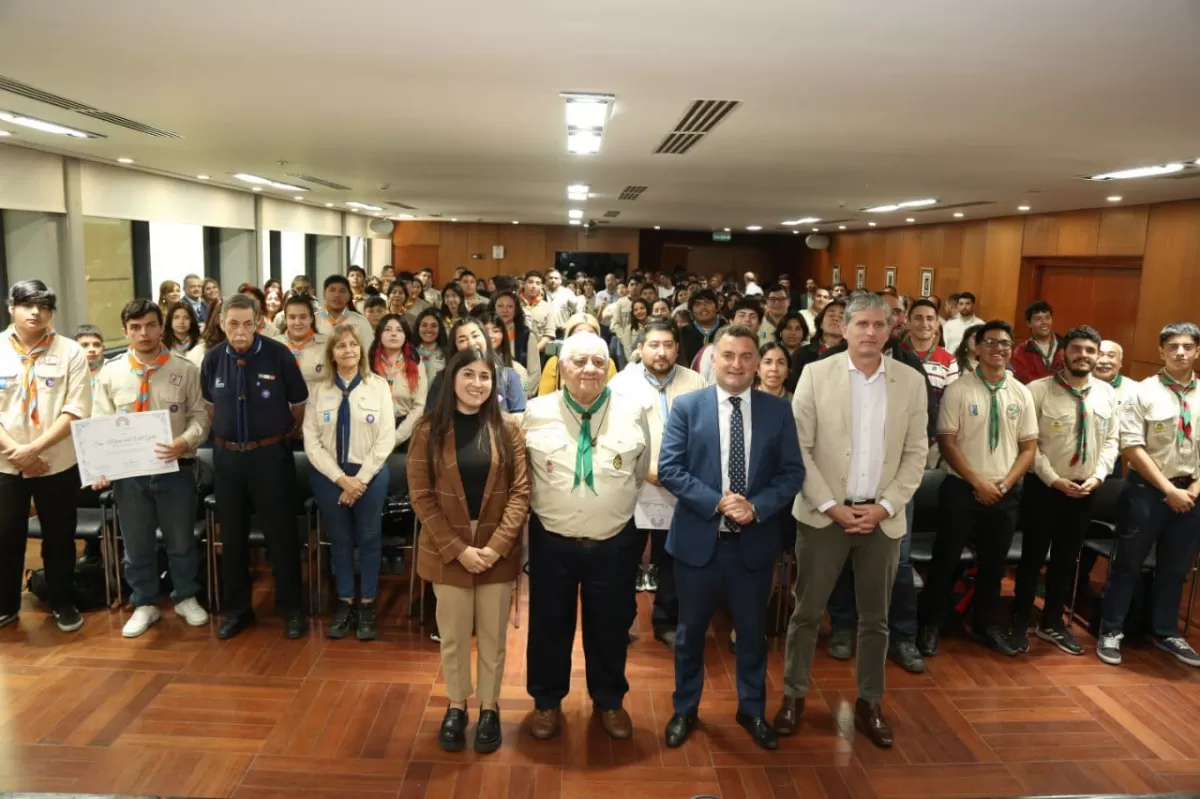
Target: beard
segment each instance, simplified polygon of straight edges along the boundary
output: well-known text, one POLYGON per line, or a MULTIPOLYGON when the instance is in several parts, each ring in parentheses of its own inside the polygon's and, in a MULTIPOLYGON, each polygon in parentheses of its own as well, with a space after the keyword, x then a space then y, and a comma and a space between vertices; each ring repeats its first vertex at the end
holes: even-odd
POLYGON ((1081 378, 1082 377, 1086 377, 1094 371, 1094 367, 1085 364, 1081 369, 1080 365, 1068 365, 1068 370, 1072 376, 1081 378))

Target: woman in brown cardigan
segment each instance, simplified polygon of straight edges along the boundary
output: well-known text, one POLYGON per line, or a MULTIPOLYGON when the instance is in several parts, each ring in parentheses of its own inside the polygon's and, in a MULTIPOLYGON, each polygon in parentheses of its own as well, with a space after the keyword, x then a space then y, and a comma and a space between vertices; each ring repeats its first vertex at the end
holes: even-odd
POLYGON ((486 353, 472 347, 455 354, 445 366, 443 388, 434 405, 414 428, 407 464, 410 499, 421 524, 416 573, 433 586, 437 601, 436 616, 449 705, 439 731, 439 745, 445 751, 459 751, 465 746, 466 700, 473 693, 470 661, 472 628, 477 638, 478 695, 481 709, 473 746, 478 753, 494 752, 501 744, 498 701, 506 651, 507 628, 513 584, 521 566, 521 535, 528 515, 530 492, 523 432, 519 422, 501 412, 497 396, 496 367, 486 353))

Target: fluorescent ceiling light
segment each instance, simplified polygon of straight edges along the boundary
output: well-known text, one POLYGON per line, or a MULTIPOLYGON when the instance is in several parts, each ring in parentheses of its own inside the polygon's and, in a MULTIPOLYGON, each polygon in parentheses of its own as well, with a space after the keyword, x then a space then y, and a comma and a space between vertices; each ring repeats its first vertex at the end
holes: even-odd
POLYGON ((657 225, 653 227, 656 230, 660 230, 661 228, 662 227, 657 225))
POLYGON ((262 191, 262 187, 257 187, 257 186, 252 188, 252 191, 256 192, 260 192, 262 191))
POLYGON ((451 218, 450 222, 456 222, 459 220, 456 218, 451 218))
POLYGON ((841 230, 846 230, 846 226, 844 225, 839 225, 838 229, 841 230))
POLYGON ((574 201, 585 201, 589 198, 589 194, 585 193, 572 192, 567 195, 569 200, 574 201))
POLYGON ((747 226, 746 230, 751 231, 762 231, 762 225, 751 225, 747 226))
POLYGON ((567 193, 582 193, 586 195, 590 190, 590 186, 587 184, 572 184, 567 186, 567 193))
POLYGON ((722 229, 725 232, 731 232, 731 228, 727 227, 726 227, 722 229))
POLYGON ((938 202, 937 199, 931 198, 903 202, 899 204, 901 208, 921 207, 925 206, 934 205, 938 202))
POLYGON ((294 200, 300 201, 304 199, 303 196, 300 196, 298 195, 293 197, 294 200))
POLYGON ((12 135, 12 133, 8 131, 2 130, 0 130, 0 137, 8 137, 12 135))
POLYGON ((805 217, 800 219, 784 221, 781 224, 785 226, 791 226, 812 224, 821 220, 819 218, 811 217, 805 217))
POLYGON ((873 213, 885 213, 894 211, 899 209, 901 205, 895 204, 888 205, 884 205, 867 208, 863 211, 873 213))
POLYGON ((601 141, 601 132, 597 129, 575 129, 568 131, 567 147, 568 153, 583 155, 595 154, 599 152, 601 141))
POLYGON ((813 227, 811 231, 815 233, 820 231, 818 227, 813 227))
POLYGON ((936 204, 938 200, 931 198, 922 199, 898 203, 865 208, 863 211, 873 213, 885 213, 895 211, 904 208, 922 207, 936 204))
POLYGON ((1018 211, 1025 212, 1031 210, 1031 207, 1027 205, 1021 205, 1019 206, 1018 207, 1018 211))
POLYGON ((6 111, 0 111, 0 121, 4 121, 43 132, 69 136, 75 138, 87 139, 92 138, 107 138, 103 135, 84 131, 35 118, 29 117, 6 111))
POLYGON ((304 192, 309 190, 306 188, 284 183, 261 177, 256 175, 245 173, 237 173, 232 176, 241 181, 255 185, 271 187, 283 191, 289 191, 304 192))
POLYGON ((1086 179, 1097 181, 1128 179, 1148 177, 1169 174, 1183 170, 1186 166, 1182 163, 1174 162, 1163 165, 1135 168, 1093 175, 1086 179))
POLYGON ((514 221, 511 222, 513 223, 511 224, 516 225, 520 224, 519 221, 514 220, 514 221))
POLYGON ((381 207, 355 201, 345 202, 346 206, 356 210, 363 210, 373 212, 383 211, 381 207))
POLYGON ((416 219, 414 215, 406 213, 401 213, 403 214, 399 214, 394 218, 404 220, 411 220, 416 219))
POLYGON ((868 225, 870 227, 875 227, 877 223, 873 222, 869 222, 868 225))
POLYGON ((577 220, 582 219, 583 214, 583 210, 579 209, 569 209, 568 214, 569 218, 577 220))
POLYGON ((966 215, 962 212, 956 212, 952 215, 956 218, 962 218, 966 215))
POLYGON ((599 129, 604 126, 607 116, 609 106, 607 101, 576 99, 568 99, 566 103, 566 121, 569 128, 590 129, 599 129))
POLYGON ((567 223, 570 225, 580 225, 582 224, 581 220, 576 219, 572 219, 567 223))
POLYGON ((196 175, 197 179, 202 180, 209 180, 211 176, 207 175, 196 175))
POLYGON ((118 163, 125 164, 130 164, 134 163, 134 159, 125 157, 117 159, 118 163))
POLYGON ((334 207, 334 203, 325 203, 326 207, 330 207, 330 208, 334 207))
POLYGON ((1123 197, 1119 195, 1113 195, 1106 198, 1108 202, 1119 202, 1123 200, 1123 197))
POLYGON ((909 223, 914 223, 915 221, 915 219, 910 217, 911 218, 906 218, 906 222, 909 223))

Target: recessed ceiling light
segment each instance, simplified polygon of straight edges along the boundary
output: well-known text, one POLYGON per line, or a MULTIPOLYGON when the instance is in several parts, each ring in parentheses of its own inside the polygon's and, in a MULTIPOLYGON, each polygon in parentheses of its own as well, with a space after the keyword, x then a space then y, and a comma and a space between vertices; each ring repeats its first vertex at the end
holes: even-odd
POLYGON ((839 230, 846 230, 846 226, 844 225, 839 225, 839 230))
POLYGON ((751 231, 758 231, 762 230, 762 225, 751 225, 747 226, 746 230, 751 231))
POLYGON ((785 226, 791 226, 811 224, 820 221, 819 218, 811 217, 805 217, 799 219, 783 221, 781 224, 785 226))
POLYGON ((451 218, 450 222, 456 222, 459 220, 456 218, 451 218))
POLYGON ((211 176, 207 175, 198 175, 196 176, 198 180, 209 180, 211 176))
POLYGON ((906 222, 909 223, 913 223, 916 221, 915 218, 913 218, 909 217, 911 218, 906 218, 906 222))
POLYGON ((799 233, 799 231, 795 230, 793 230, 793 235, 798 235, 799 233))
POLYGON ((589 198, 589 194, 585 192, 569 192, 567 196, 569 200, 574 201, 585 201, 589 198))
POLYGON ((404 220, 410 220, 415 219, 414 215, 406 213, 401 213, 403 214, 399 214, 394 218, 404 220))
POLYGON ((296 195, 298 196, 294 196, 293 200, 302 201, 304 198, 302 196, 296 195))
POLYGON ((660 230, 661 228, 662 227, 657 225, 653 227, 656 230, 660 230))
POLYGON ((252 188, 252 191, 257 192, 261 192, 262 190, 262 188, 257 186, 252 188))
POLYGON ((583 214, 583 210, 579 209, 569 209, 568 214, 569 218, 577 220, 582 219, 583 214))
POLYGON ((568 221, 569 226, 570 225, 577 226, 582 224, 581 220, 576 219, 572 219, 568 221))
POLYGON ((595 129, 602 128, 606 121, 609 106, 607 100, 600 100, 588 98, 569 98, 566 103, 566 121, 569 128, 595 129))
POLYGON ((727 227, 726 227, 722 229, 725 232, 731 232, 731 228, 727 227))
POLYGON ((560 95, 566 100, 567 149, 570 154, 590 155, 597 153, 601 145, 603 130, 611 104, 615 98, 612 94, 564 93, 560 95))
POLYGON ((307 188, 284 183, 261 177, 256 175, 245 173, 239 173, 232 175, 235 179, 258 186, 268 186, 279 190, 286 191, 307 192, 307 188))
POLYGON ((117 159, 118 163, 125 164, 130 164, 134 163, 134 159, 126 157, 122 157, 117 159))
POLYGON ((567 186, 567 193, 586 193, 590 191, 590 186, 587 184, 571 184, 567 186))
POLYGON ((1123 197, 1119 195, 1113 195, 1106 198, 1108 202, 1119 202, 1123 200, 1123 197))
POLYGON ((1027 205, 1021 205, 1019 206, 1018 207, 1018 211, 1025 212, 1031 210, 1031 207, 1027 205))
POLYGON ((1185 169, 1185 164, 1177 162, 1167 164, 1129 169, 1093 175, 1086 179, 1096 181, 1129 179, 1155 176, 1174 173, 1185 169))
POLYGON ((952 215, 956 218, 962 218, 966 215, 962 212, 956 212, 952 215))
POLYGON ((869 207, 861 210, 866 212, 875 213, 886 213, 905 208, 919 207, 933 205, 937 203, 937 199, 930 198, 922 199, 891 204, 869 207))
POLYGON ((516 225, 520 224, 519 221, 514 220, 514 221, 511 222, 513 223, 511 224, 516 225))
POLYGON ((591 155, 599 152, 601 144, 601 132, 597 130, 568 130, 567 149, 569 154, 591 155))
POLYGON ((355 201, 345 202, 346 206, 356 210, 363 210, 371 212, 376 212, 384 210, 380 207, 355 201))
POLYGON ((0 120, 43 132, 69 136, 75 138, 87 139, 94 138, 107 138, 103 135, 84 131, 39 119, 5 111, 0 111, 0 120))
POLYGON ((817 227, 813 227, 812 230, 812 232, 819 232, 819 228, 817 227))
POLYGON ((868 225, 870 227, 875 227, 877 223, 873 222, 869 222, 868 225))
POLYGON ((330 208, 334 207, 334 203, 325 203, 326 207, 330 207, 330 208))

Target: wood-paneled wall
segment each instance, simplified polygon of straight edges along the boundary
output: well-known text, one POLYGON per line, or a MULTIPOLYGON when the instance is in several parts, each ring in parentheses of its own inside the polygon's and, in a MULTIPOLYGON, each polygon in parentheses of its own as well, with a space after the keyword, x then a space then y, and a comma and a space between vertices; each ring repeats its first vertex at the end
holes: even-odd
POLYGON ((902 294, 919 295, 921 268, 934 268, 935 292, 943 298, 954 291, 971 291, 978 296, 978 314, 987 318, 1022 319, 1021 292, 1022 267, 1031 259, 1054 258, 1068 264, 1071 259, 1125 258, 1141 262, 1142 271, 1137 314, 1137 332, 1132 342, 1126 342, 1126 372, 1144 375, 1158 368, 1158 332, 1166 322, 1200 319, 1197 297, 1200 293, 1200 199, 1160 204, 1090 209, 1053 214, 1029 215, 837 234, 828 250, 811 255, 808 272, 825 284, 831 280, 833 264, 840 264, 842 279, 853 286, 857 265, 867 266, 867 289, 878 290, 884 286, 885 266, 897 267, 897 288, 902 294))
POLYGON ((440 286, 449 281, 456 267, 463 266, 482 278, 503 274, 521 274, 530 270, 546 271, 554 265, 556 253, 562 251, 617 253, 628 253, 630 270, 638 269, 639 247, 639 230, 629 228, 601 228, 590 238, 581 227, 556 226, 434 222, 398 222, 393 233, 393 264, 397 271, 416 271, 427 267, 435 270, 435 285, 440 286), (505 259, 492 259, 493 249, 496 244, 505 247, 505 259), (481 259, 473 259, 471 255, 483 255, 481 259))

